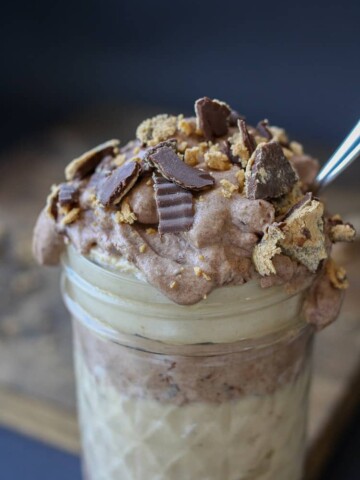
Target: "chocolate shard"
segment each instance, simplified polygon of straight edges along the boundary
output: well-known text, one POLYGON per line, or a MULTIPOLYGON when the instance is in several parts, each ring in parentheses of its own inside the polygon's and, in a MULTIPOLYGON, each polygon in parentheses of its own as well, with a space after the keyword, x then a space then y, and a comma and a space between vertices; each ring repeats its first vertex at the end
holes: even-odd
POLYGON ((245 120, 239 118, 238 122, 238 126, 240 133, 241 138, 244 145, 249 154, 249 158, 255 150, 256 148, 256 143, 254 138, 252 134, 249 133, 245 120))
POLYGON ((100 184, 98 192, 98 200, 105 206, 117 205, 121 200, 130 190, 135 184, 141 172, 141 167, 139 163, 134 161, 131 161, 116 169, 100 184))
POLYGON ((193 223, 194 214, 193 209, 193 200, 192 193, 184 189, 156 173, 154 173, 153 177, 156 203, 158 211, 159 221, 159 225, 158 229, 160 234, 169 233, 177 233, 189 230, 193 223))
POLYGON ((269 123, 267 119, 264 119, 258 123, 256 128, 259 135, 267 139, 267 140, 271 140, 273 137, 272 133, 271 132, 268 127, 269 123))
POLYGON ((176 183, 181 187, 188 190, 199 191, 206 189, 214 185, 215 180, 209 173, 192 167, 184 163, 179 157, 176 152, 176 142, 171 141, 161 143, 157 146, 149 151, 147 158, 147 161, 151 163, 161 175, 170 181, 176 183))
POLYGON ((72 206, 78 203, 79 197, 79 191, 78 189, 75 185, 71 184, 67 184, 65 183, 60 186, 59 197, 59 204, 62 206, 72 206))
POLYGON ((230 114, 228 118, 228 122, 230 127, 236 127, 239 119, 245 120, 246 118, 235 110, 231 110, 230 114))
POLYGON ((290 192, 293 187, 298 180, 298 177, 294 169, 284 155, 281 145, 277 142, 271 141, 272 142, 259 144, 249 161, 246 168, 246 180, 245 184, 246 190, 246 195, 248 199, 269 199, 279 197, 290 192))
POLYGON ((221 147, 221 151, 226 154, 232 164, 237 165, 241 165, 241 160, 239 156, 238 155, 234 155, 232 151, 230 142, 227 140, 225 141, 224 141, 221 147))
POLYGON ((195 101, 195 112, 196 114, 198 127, 202 130, 204 137, 208 140, 212 140, 216 137, 220 137, 228 133, 228 119, 231 112, 229 107, 224 103, 217 100, 211 100, 208 96, 195 101))
POLYGON ((114 157, 118 148, 119 144, 119 140, 110 140, 88 151, 68 164, 65 170, 65 175, 67 182, 76 179, 81 179, 92 173, 96 168, 101 161, 107 156, 114 157))

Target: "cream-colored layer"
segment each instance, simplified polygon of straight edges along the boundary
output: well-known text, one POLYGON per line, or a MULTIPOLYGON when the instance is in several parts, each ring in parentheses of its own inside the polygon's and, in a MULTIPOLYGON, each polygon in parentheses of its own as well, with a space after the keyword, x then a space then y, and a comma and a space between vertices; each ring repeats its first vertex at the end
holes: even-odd
POLYGON ((184 306, 173 303, 153 286, 129 273, 119 273, 104 269, 78 254, 73 248, 69 248, 64 260, 63 294, 69 310, 78 318, 89 325, 94 324, 99 330, 99 324, 125 334, 137 335, 171 344, 218 343, 230 343, 246 338, 256 338, 288 328, 296 328, 300 321, 300 316, 303 292, 291 296, 286 293, 282 286, 263 289, 254 281, 238 286, 231 286, 215 289, 208 298, 193 305, 184 306))
POLYGON ((105 252, 100 249, 95 247, 91 249, 88 258, 95 263, 103 267, 114 271, 120 273, 132 275, 139 279, 139 280, 146 281, 144 275, 135 265, 119 255, 115 256, 105 252))
POLYGON ((77 365, 79 410, 85 460, 88 480, 273 480, 300 480, 302 468, 309 376, 309 369, 304 370, 294 384, 288 384, 271 395, 259 396, 248 396, 234 402, 225 402, 220 404, 192 403, 180 407, 173 404, 162 404, 148 400, 128 398, 119 393, 109 382, 105 371, 96 371, 96 379, 88 370, 80 355, 76 360, 77 365))

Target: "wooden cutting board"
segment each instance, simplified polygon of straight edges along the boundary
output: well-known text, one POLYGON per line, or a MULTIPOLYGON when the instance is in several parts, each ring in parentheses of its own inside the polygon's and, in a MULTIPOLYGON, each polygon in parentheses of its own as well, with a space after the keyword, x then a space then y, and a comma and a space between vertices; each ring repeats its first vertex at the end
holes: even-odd
MULTIPOLYGON (((89 146, 88 137, 104 140, 96 126, 85 132, 83 123, 50 131, 46 137, 15 148, 0 159, 0 330, 0 423, 71 452, 79 452, 79 442, 75 411, 75 387, 72 366, 72 347, 70 323, 59 293, 59 269, 41 269, 35 265, 31 257, 31 231, 37 214, 42 206, 50 184, 62 177, 62 171, 67 161, 89 146)), ((314 378, 311 390, 308 447, 308 480, 316 480, 322 466, 331 453, 342 429, 351 419, 352 412, 360 400, 359 382, 360 378, 359 348, 360 344, 360 256, 359 241, 349 245, 337 246, 336 257, 348 270, 351 283, 340 318, 336 323, 318 335, 314 358, 314 378)), ((359 224, 360 193, 354 191, 332 189, 326 193, 331 211, 343 214, 345 218, 359 224)))

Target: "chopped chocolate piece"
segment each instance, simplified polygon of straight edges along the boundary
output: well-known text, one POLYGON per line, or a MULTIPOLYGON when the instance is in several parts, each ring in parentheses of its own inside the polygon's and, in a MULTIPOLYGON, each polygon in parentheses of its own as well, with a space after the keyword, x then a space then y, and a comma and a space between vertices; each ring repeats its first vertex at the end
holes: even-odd
POLYGON ((268 127, 269 123, 268 120, 264 119, 258 123, 256 128, 260 136, 261 136, 267 139, 267 140, 271 140, 273 137, 272 133, 271 132, 268 127))
POLYGON ((239 119, 245 120, 245 117, 234 110, 231 110, 230 114, 228 118, 229 125, 230 127, 234 127, 237 126, 237 123, 239 119))
POLYGON ((60 186, 59 197, 59 202, 61 206, 74 206, 78 201, 79 197, 79 193, 78 189, 75 185, 69 184, 65 184, 65 183, 60 186))
POLYGON ((246 196, 250 199, 262 199, 277 198, 290 192, 295 184, 298 180, 298 176, 289 162, 284 155, 279 142, 271 141, 272 142, 259 144, 247 165, 246 170, 246 196))
POLYGON ((81 179, 92 173, 96 168, 103 158, 109 155, 113 157, 115 156, 117 148, 119 144, 119 140, 111 140, 100 145, 85 153, 81 156, 75 159, 66 167, 65 172, 66 181, 70 181, 76 179, 81 179))
POLYGON ((193 223, 194 212, 193 211, 193 203, 192 194, 158 174, 154 173, 153 176, 156 201, 159 217, 159 234, 183 232, 190 229, 193 223))
POLYGON ((239 156, 238 155, 234 155, 232 150, 230 142, 227 140, 223 142, 222 146, 222 150, 227 156, 231 163, 237 165, 241 165, 241 160, 239 156))
POLYGON ((238 122, 238 126, 243 144, 248 152, 250 157, 255 150, 256 148, 256 143, 253 136, 249 132, 247 128, 246 123, 243 119, 239 119, 238 122))
POLYGON ((122 198, 127 194, 137 181, 141 171, 140 163, 131 161, 114 170, 112 174, 107 177, 101 185, 98 192, 99 201, 105 206, 115 205, 119 203, 122 198))
POLYGON ((199 191, 211 187, 215 182, 213 177, 208 173, 192 167, 184 163, 178 156, 175 149, 176 142, 163 142, 149 152, 147 159, 166 179, 177 184, 185 189, 199 191))
POLYGON ((216 137, 224 136, 228 131, 228 119, 231 112, 228 106, 224 103, 217 100, 211 100, 208 96, 195 101, 195 111, 196 113, 198 126, 202 131, 206 139, 212 140, 216 137))

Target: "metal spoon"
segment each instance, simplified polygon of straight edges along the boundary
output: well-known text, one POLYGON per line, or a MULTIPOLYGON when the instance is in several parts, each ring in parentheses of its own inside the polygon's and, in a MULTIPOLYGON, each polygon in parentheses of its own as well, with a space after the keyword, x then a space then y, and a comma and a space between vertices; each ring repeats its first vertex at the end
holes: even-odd
POLYGON ((316 189, 318 191, 322 189, 330 183, 349 165, 357 158, 360 156, 360 119, 350 133, 331 157, 318 174, 315 181, 316 189))

